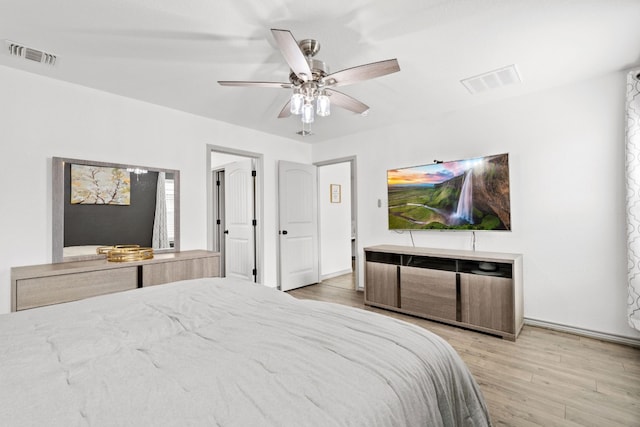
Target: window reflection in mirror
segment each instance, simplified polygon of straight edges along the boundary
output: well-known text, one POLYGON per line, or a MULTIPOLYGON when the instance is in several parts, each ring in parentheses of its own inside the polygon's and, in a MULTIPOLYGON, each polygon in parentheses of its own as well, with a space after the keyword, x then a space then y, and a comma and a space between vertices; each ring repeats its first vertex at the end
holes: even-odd
POLYGON ((53 262, 105 257, 96 253, 97 247, 121 244, 134 244, 154 248, 154 253, 179 251, 179 171, 155 168, 73 159, 53 158, 53 262))

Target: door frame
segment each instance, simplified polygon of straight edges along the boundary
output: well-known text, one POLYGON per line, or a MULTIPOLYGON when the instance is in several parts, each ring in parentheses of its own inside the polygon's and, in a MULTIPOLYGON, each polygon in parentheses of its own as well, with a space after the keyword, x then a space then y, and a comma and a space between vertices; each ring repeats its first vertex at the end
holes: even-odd
POLYGON ((223 231, 225 228, 226 219, 225 212, 225 204, 224 200, 225 194, 224 168, 217 168, 211 170, 212 199, 211 210, 212 216, 207 223, 212 227, 212 244, 210 250, 220 252, 220 277, 226 277, 226 243, 223 231), (220 224, 214 224, 216 218, 220 220, 220 224))
POLYGON ((206 144, 206 169, 207 217, 206 225, 207 233, 207 250, 214 250, 214 229, 213 225, 214 217, 213 181, 214 177, 214 171, 212 171, 211 156, 213 152, 248 158, 254 160, 256 175, 255 196, 255 209, 257 224, 255 230, 255 245, 256 261, 255 265, 257 270, 256 283, 264 284, 264 191, 263 154, 221 146, 210 144, 206 144))
MULTIPOLYGON (((324 166, 343 163, 350 163, 350 171, 351 181, 350 179, 351 191, 351 218, 353 230, 355 238, 354 244, 355 248, 355 263, 354 274, 355 290, 363 290, 363 286, 360 282, 360 254, 358 242, 358 229, 357 188, 357 155, 320 161, 312 163, 318 168, 324 166)), ((321 233, 319 233, 319 254, 322 245, 321 238, 321 233)), ((318 203, 318 209, 320 209, 320 203, 318 203)), ((320 197, 320 190, 318 193, 318 197, 320 197)))

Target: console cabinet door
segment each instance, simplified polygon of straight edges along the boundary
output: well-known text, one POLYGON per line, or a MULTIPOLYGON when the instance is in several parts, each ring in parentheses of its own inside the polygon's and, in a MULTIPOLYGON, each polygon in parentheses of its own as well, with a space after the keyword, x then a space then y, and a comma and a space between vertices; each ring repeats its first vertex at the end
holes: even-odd
POLYGON ((400 281, 401 309, 425 316, 456 321, 457 306, 456 287, 456 272, 410 267, 401 267, 400 281))
POLYGON ((460 273, 461 291, 461 321, 465 323, 508 333, 515 334, 513 295, 513 280, 509 278, 460 273))
POLYGON ((398 307, 398 285, 397 278, 398 274, 396 265, 371 262, 366 262, 365 299, 369 302, 387 305, 387 306, 398 307))

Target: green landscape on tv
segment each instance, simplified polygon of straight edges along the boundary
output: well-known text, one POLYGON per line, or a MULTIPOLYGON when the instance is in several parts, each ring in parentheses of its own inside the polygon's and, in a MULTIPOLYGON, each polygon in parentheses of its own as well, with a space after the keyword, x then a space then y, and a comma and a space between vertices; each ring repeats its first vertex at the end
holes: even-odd
POLYGON ((387 172, 389 230, 441 229, 446 230, 511 230, 510 212, 509 171, 508 154, 495 155, 458 161, 444 162, 399 169, 392 169, 387 172))

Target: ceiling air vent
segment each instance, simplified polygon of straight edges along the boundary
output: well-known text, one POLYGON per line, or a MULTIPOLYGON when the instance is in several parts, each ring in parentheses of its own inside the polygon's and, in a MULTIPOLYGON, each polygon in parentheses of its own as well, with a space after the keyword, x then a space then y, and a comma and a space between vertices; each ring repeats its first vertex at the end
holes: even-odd
POLYGON ((461 80, 461 82, 470 93, 474 94, 497 88, 516 83, 522 82, 521 78, 514 64, 488 72, 461 80))
POLYGON ((7 47, 10 55, 20 57, 29 60, 53 66, 55 63, 57 58, 56 55, 39 50, 24 46, 14 42, 6 40, 7 47))

